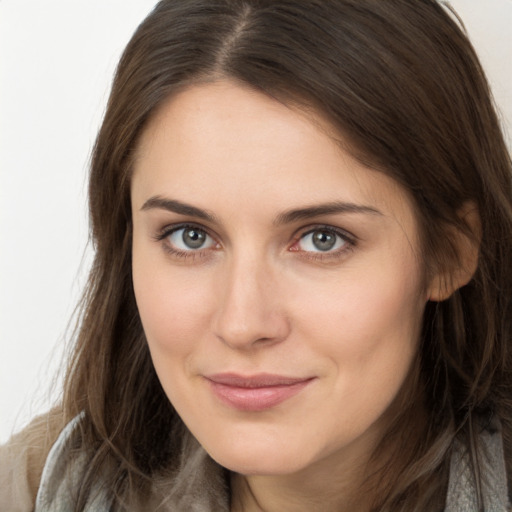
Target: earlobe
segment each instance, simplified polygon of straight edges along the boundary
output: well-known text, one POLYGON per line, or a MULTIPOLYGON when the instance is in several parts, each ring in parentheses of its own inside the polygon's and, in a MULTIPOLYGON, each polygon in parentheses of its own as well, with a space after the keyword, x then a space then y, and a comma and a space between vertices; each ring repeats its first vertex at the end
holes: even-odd
POLYGON ((459 211, 459 217, 462 223, 466 225, 466 229, 454 226, 447 229, 447 234, 450 238, 452 250, 450 255, 444 258, 447 262, 431 280, 428 289, 428 299, 435 302, 439 302, 447 299, 457 290, 469 283, 477 270, 481 236, 481 224, 478 209, 473 202, 467 202, 459 211))

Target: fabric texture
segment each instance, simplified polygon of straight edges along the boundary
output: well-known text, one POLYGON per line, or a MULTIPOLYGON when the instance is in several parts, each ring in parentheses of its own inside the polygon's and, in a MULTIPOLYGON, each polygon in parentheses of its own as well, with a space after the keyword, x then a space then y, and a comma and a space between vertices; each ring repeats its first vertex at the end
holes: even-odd
MULTIPOLYGON (((191 445, 186 448, 187 457, 182 457, 179 482, 164 478, 155 479, 151 502, 135 506, 131 509, 151 511, 229 512, 229 494, 226 470, 214 462, 195 440, 190 440, 191 445)), ((72 467, 63 463, 79 419, 75 418, 62 432, 50 453, 46 462, 36 502, 35 512, 61 512, 73 509, 70 498, 84 470, 85 460, 79 455, 74 458, 72 467)), ((505 512, 509 511, 506 474, 501 432, 498 424, 482 432, 479 455, 482 471, 482 495, 486 512, 505 512)), ((452 456, 445 512, 477 512, 477 488, 471 473, 468 453, 460 443, 456 443, 452 456)), ((108 512, 111 505, 106 497, 107 493, 98 486, 91 493, 87 508, 87 512, 108 512)))
MULTIPOLYGON (((180 475, 180 479, 158 476, 154 480, 148 503, 130 503, 130 512, 178 512, 229 512, 229 496, 226 470, 214 462, 191 435, 185 442, 178 471, 180 475)), ((87 461, 85 453, 80 452, 69 461, 69 450, 73 448, 73 438, 80 420, 79 415, 66 426, 49 453, 43 472, 35 506, 35 512, 64 512, 73 510, 74 491, 77 487, 86 469, 87 461)), ((97 484, 90 492, 86 506, 86 512, 107 512, 111 510, 111 504, 101 484, 97 484)))
POLYGON ((42 471, 49 452, 65 425, 65 421, 61 410, 57 408, 45 414, 34 418, 27 427, 11 437, 7 443, 0 446, 0 512, 30 512, 34 510, 36 493, 39 487, 42 471))
MULTIPOLYGON (((58 411, 53 412, 37 419, 27 429, 14 436, 8 444, 0 447, 0 510, 8 512, 65 512, 73 510, 72 495, 88 465, 85 454, 79 452, 73 456, 71 464, 67 463, 69 452, 73 447, 73 439, 77 434, 78 417, 65 427, 58 411), (37 488, 37 499, 34 503, 37 488)), ((211 459, 191 435, 184 446, 178 470, 180 478, 176 479, 163 475, 154 479, 149 502, 130 505, 130 510, 136 512, 158 511, 229 512, 228 472, 211 459)), ((479 452, 482 481, 482 494, 485 512, 508 512, 507 482, 500 426, 497 422, 481 432, 479 452)), ((471 473, 469 456, 464 446, 456 441, 452 454, 445 512, 477 512, 477 487, 471 473)), ((105 490, 99 485, 90 493, 87 508, 88 512, 105 512, 111 509, 105 490)))
MULTIPOLYGON (((478 449, 478 453, 481 471, 482 488, 481 490, 485 512, 503 512, 509 510, 506 472, 500 424, 495 420, 479 436, 480 443, 478 449)), ((477 502, 477 486, 470 468, 470 458, 465 447, 460 442, 456 441, 450 464, 450 475, 448 488, 447 501, 445 512, 459 512, 478 511, 477 502)))

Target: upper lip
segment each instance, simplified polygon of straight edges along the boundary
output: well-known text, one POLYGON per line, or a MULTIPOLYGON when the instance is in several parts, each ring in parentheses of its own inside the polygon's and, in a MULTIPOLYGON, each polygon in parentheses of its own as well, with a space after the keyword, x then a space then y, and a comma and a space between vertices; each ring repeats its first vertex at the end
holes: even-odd
POLYGON ((288 386, 311 380, 314 377, 291 377, 273 374, 264 373, 253 375, 241 375, 234 373, 221 373, 219 374, 208 375, 204 378, 214 383, 228 386, 244 388, 259 388, 277 386, 288 386))

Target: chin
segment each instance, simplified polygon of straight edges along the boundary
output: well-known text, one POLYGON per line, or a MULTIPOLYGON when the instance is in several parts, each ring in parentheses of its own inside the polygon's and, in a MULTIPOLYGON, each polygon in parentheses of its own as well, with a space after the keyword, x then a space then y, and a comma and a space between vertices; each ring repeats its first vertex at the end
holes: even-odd
POLYGON ((307 467, 311 461, 308 461, 304 456, 304 450, 288 446, 284 449, 271 444, 244 443, 243 445, 232 444, 229 446, 217 446, 210 450, 208 446, 204 447, 208 453, 217 463, 231 471, 245 475, 283 475, 295 473, 307 467))
POLYGON ((248 476, 256 475, 263 476, 273 476, 294 474, 305 468, 307 464, 301 464, 294 461, 280 460, 276 461, 262 460, 261 456, 255 459, 241 458, 228 458, 216 460, 222 466, 233 472, 248 476))

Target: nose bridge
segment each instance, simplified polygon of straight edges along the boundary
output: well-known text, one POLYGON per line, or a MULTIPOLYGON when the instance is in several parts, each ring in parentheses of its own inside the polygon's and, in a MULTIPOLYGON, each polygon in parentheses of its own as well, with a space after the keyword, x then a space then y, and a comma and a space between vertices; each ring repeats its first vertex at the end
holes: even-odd
POLYGON ((276 273, 271 262, 260 255, 249 254, 245 251, 234 255, 226 263, 226 267, 221 284, 221 291, 218 304, 216 323, 216 334, 225 343, 235 348, 250 348, 256 344, 277 342, 287 337, 288 323, 283 306, 279 299, 278 287, 275 279, 276 273))

